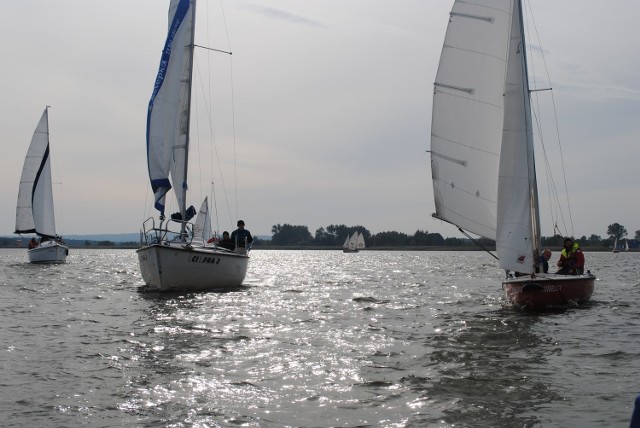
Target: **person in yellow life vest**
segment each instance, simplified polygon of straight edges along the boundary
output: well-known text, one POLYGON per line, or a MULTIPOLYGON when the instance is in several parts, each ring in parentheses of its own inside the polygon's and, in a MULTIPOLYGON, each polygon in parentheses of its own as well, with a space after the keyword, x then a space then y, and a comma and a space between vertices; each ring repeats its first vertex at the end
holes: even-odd
POLYGON ((561 253, 560 258, 557 263, 557 265, 560 269, 555 273, 566 275, 574 275, 583 274, 585 261, 584 255, 580 249, 578 244, 573 242, 571 238, 565 238, 563 245, 563 249, 561 253))

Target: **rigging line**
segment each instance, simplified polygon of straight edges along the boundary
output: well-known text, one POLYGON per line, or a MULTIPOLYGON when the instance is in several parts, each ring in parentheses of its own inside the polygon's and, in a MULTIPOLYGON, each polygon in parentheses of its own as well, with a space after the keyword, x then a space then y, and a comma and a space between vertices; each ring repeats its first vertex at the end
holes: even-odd
MULTIPOLYGON (((568 187, 564 165, 564 157, 561 144, 558 122, 557 117, 557 112, 554 94, 551 90, 551 94, 555 123, 556 133, 560 155, 561 166, 564 182, 569 217, 569 221, 571 229, 571 235, 574 236, 574 231, 568 187)), ((545 55, 542 49, 539 49, 547 79, 550 84, 549 86, 552 87, 545 55)), ((536 34, 537 40, 541 40, 533 14, 530 2, 527 0, 527 4, 530 11, 531 21, 536 34)))
POLYGON ((231 97, 232 129, 233 134, 234 172, 234 181, 235 185, 234 189, 235 193, 235 210, 236 218, 238 218, 238 189, 237 166, 237 155, 236 132, 235 105, 235 94, 234 90, 233 69, 233 60, 231 57, 230 61, 230 65, 231 71, 230 75, 231 93, 231 97))
POLYGON ((230 55, 232 55, 232 52, 214 48, 212 48, 196 44, 194 44, 194 47, 196 47, 207 50, 216 52, 223 53, 230 55))
POLYGON ((497 260, 499 260, 499 258, 489 250, 486 248, 478 241, 471 236, 465 231, 462 228, 458 227, 458 230, 469 239, 472 241, 479 247, 485 251, 497 260))
POLYGON ((564 219, 564 214, 559 200, 559 196, 553 175, 552 168, 546 148, 539 118, 535 109, 533 109, 533 116, 535 120, 541 147, 542 147, 545 169, 547 180, 547 190, 550 203, 549 207, 552 220, 556 225, 559 218, 566 229, 566 225, 564 219), (556 208, 559 212, 559 215, 556 211, 556 208))
MULTIPOLYGON (((234 83, 233 76, 233 62, 231 59, 230 63, 231 73, 230 77, 231 81, 232 123, 233 141, 234 163, 234 181, 235 185, 234 189, 235 193, 235 217, 238 218, 238 190, 237 167, 236 135, 235 108, 234 83)), ((226 15, 224 11, 222 0, 220 2, 221 11, 223 16, 223 20, 225 31, 227 38, 227 43, 231 51, 231 44, 230 40, 229 33, 226 21, 226 15)))
MULTIPOLYGON (((226 201, 228 207, 229 205, 224 176, 222 172, 221 159, 216 140, 214 131, 213 106, 212 99, 206 93, 204 89, 204 85, 201 85, 201 90, 203 99, 208 101, 209 105, 206 107, 206 111, 209 124, 210 140, 212 148, 212 154, 215 154, 211 159, 211 169, 212 173, 214 169, 214 157, 217 161, 218 171, 220 175, 220 179, 222 183, 222 189, 225 201, 226 201)), ((209 91, 211 94, 211 76, 210 55, 207 55, 208 65, 209 63, 208 72, 208 78, 207 82, 209 85, 209 91)), ((204 80, 200 74, 200 81, 204 83, 204 80)), ((199 67, 198 70, 200 72, 199 67)))
MULTIPOLYGON (((235 203, 235 217, 238 218, 238 190, 237 167, 236 135, 235 105, 233 70, 233 61, 231 57, 230 65, 231 71, 230 77, 231 83, 232 125, 233 138, 234 168, 234 181, 235 185, 234 189, 235 197, 234 195, 235 203)), ((229 33, 224 6, 222 0, 220 0, 220 6, 225 32, 227 39, 227 44, 229 47, 229 55, 231 55, 231 43, 229 33)))

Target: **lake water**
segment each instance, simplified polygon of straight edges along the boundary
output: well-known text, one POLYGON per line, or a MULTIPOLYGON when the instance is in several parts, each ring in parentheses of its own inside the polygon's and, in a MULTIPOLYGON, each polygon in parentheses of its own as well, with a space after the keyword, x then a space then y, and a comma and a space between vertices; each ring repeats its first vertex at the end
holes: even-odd
POLYGON ((523 314, 505 305, 500 282, 503 276, 493 259, 482 252, 365 252, 344 255, 341 251, 253 251, 245 287, 232 293, 164 294, 144 290, 134 250, 72 250, 67 264, 55 266, 29 265, 25 250, 0 250, 0 362, 1 366, 0 415, 3 426, 112 427, 119 426, 166 427, 364 427, 627 427, 640 383, 639 253, 586 253, 588 268, 599 277, 591 304, 583 308, 542 315, 523 314))

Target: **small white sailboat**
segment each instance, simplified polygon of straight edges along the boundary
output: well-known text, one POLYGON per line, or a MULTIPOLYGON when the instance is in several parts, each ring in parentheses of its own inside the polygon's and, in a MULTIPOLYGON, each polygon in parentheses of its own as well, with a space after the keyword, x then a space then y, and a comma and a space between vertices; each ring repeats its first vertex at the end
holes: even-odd
MULTIPOLYGON (((210 223, 207 230, 206 219, 196 221, 195 227, 189 222, 187 206, 187 173, 189 153, 189 138, 195 30, 195 0, 171 0, 169 8, 169 27, 148 111, 147 126, 147 147, 149 176, 154 194, 155 207, 160 213, 160 224, 156 226, 154 218, 146 219, 141 234, 142 246, 137 252, 142 276, 146 284, 162 291, 183 290, 195 291, 238 287, 242 284, 247 272, 249 257, 245 247, 232 251, 219 247, 206 245, 206 234, 211 232, 210 223), (179 214, 165 221, 165 197, 172 188, 178 203, 179 214)), ((210 217, 206 207, 206 218, 210 217)))
POLYGON ((619 249, 616 247, 618 247, 617 243, 618 241, 617 236, 614 241, 612 252, 615 253, 619 253, 619 249))
POLYGON ((625 240, 625 252, 628 252, 629 251, 629 247, 628 240, 625 240))
POLYGON ((507 298, 518 306, 535 309, 587 302, 593 293, 595 277, 589 273, 571 276, 542 273, 540 266, 542 253, 539 210, 525 39, 521 0, 456 0, 451 12, 434 87, 431 141, 431 166, 436 212, 433 216, 454 225, 460 229, 496 241, 497 257, 503 270, 527 275, 518 277, 509 274, 502 285, 507 298))
POLYGON ((19 234, 28 233, 36 233, 40 238, 39 242, 32 240, 34 244, 29 246, 28 255, 30 263, 64 263, 68 254, 68 248, 56 233, 53 194, 51 175, 48 112, 48 107, 46 107, 39 121, 32 138, 24 163, 20 181, 16 213, 16 222, 15 233, 19 234))
POLYGON ((353 253, 358 252, 365 249, 365 242, 363 234, 356 231, 351 236, 347 235, 347 237, 343 245, 343 252, 348 253, 353 253))

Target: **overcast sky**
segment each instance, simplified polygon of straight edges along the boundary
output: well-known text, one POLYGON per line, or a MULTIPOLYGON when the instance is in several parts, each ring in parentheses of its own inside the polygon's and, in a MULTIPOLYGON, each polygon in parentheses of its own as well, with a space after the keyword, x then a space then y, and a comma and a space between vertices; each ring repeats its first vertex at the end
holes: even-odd
MULTIPOLYGON (((201 1, 198 6, 199 28, 210 27, 213 47, 233 50, 232 58, 219 53, 216 62, 232 71, 237 172, 224 163, 222 178, 213 178, 217 190, 227 187, 230 210, 216 191, 219 211, 243 218, 254 235, 270 234, 274 224, 307 225, 311 232, 331 224, 363 225, 373 233, 392 230, 413 234, 417 229, 461 237, 454 227, 430 218, 434 208, 428 155, 433 84, 452 0, 237 0, 223 2, 226 31, 221 23, 220 1, 201 1)), ((16 199, 21 168, 31 136, 45 105, 49 105, 58 232, 63 235, 138 232, 143 220, 151 214, 151 194, 146 173, 145 140, 146 112, 166 32, 168 0, 23 0, 0 2, 0 50, 3 54, 0 139, 4 152, 0 159, 0 235, 10 235, 14 231, 16 199)), ((625 226, 631 235, 640 228, 640 82, 640 52, 637 22, 640 5, 636 0, 529 0, 527 8, 532 10, 539 38, 531 52, 543 51, 553 88, 575 235, 606 234, 606 226, 616 221, 625 226)), ((191 175, 192 203, 198 207, 212 180, 191 175)), ((553 234, 547 210, 545 178, 540 181, 544 236, 553 234)), ((221 146, 233 140, 230 125, 220 125, 220 154, 231 152, 221 146)), ((554 167, 555 182, 563 193, 563 170, 554 167)), ((231 229, 233 220, 221 215, 220 229, 231 229)), ((232 86, 226 75, 215 87, 232 86)), ((221 107, 218 120, 231 118, 221 107)), ((223 102, 230 94, 219 89, 223 102)))

